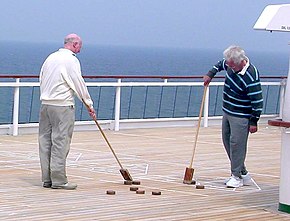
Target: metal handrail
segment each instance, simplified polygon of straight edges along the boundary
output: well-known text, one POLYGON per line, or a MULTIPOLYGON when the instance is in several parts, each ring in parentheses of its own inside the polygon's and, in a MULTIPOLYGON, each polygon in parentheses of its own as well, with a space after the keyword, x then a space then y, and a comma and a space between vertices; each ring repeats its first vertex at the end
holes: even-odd
MULTIPOLYGON (((83 78, 88 79, 202 79, 204 75, 199 75, 181 76, 173 76, 157 75, 153 76, 145 75, 84 75, 83 78)), ((36 79, 40 77, 37 75, 24 75, 6 74, 0 74, 0 79, 2 78, 4 79, 6 78, 15 79, 17 78, 36 79)), ((288 77, 286 76, 274 76, 268 75, 270 76, 260 76, 261 79, 274 79, 278 80, 285 79, 288 77)), ((215 79, 224 79, 224 76, 215 76, 215 79)))
MULTIPOLYGON (((114 130, 118 131, 119 129, 120 118, 121 88, 124 87, 147 87, 152 86, 161 87, 184 86, 203 86, 202 76, 84 76, 84 78, 115 78, 119 80, 116 82, 86 82, 87 87, 115 87, 115 103, 114 130), (157 82, 122 82, 122 79, 126 79, 129 78, 148 79, 152 78, 154 79, 156 78, 163 79, 163 81, 157 82), (168 82, 168 79, 187 79, 199 79, 200 81, 196 82, 192 81, 182 82, 168 82)), ((25 75, 13 76, 9 75, 3 76, 0 75, 0 79, 3 78, 13 78, 17 80, 14 82, 0 82, 0 87, 14 87, 13 121, 12 129, 12 133, 14 136, 18 135, 19 102, 20 93, 19 88, 22 87, 39 87, 39 82, 20 82, 20 79, 34 78, 38 78, 38 76, 31 76, 25 75)), ((265 78, 274 79, 278 81, 262 81, 261 84, 263 85, 276 86, 281 86, 280 95, 280 116, 283 104, 283 100, 285 91, 285 81, 286 77, 282 76, 276 77, 272 76, 264 77, 265 78)), ((206 96, 204 107, 204 117, 203 126, 206 127, 208 126, 209 106, 209 91, 208 89, 206 96)), ((221 81, 214 81, 210 83, 210 86, 220 86, 225 83, 221 81)))

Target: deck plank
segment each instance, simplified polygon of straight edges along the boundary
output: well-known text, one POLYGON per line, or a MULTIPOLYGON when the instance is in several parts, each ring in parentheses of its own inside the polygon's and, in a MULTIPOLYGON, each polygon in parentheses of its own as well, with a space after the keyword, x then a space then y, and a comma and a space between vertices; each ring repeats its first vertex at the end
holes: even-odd
POLYGON ((199 136, 193 164, 195 178, 197 182, 206 185, 204 190, 197 189, 192 185, 186 185, 182 183, 185 168, 189 166, 192 152, 195 133, 195 128, 169 128, 122 130, 118 132, 110 131, 105 132, 124 168, 128 169, 133 178, 141 181, 140 188, 145 190, 146 194, 137 194, 129 190, 129 186, 123 184, 118 165, 112 154, 98 131, 82 132, 75 131, 67 164, 67 172, 70 181, 78 183, 78 189, 73 191, 46 189, 41 187, 38 151, 37 134, 14 136, 0 136, 0 220, 26 220, 79 220, 144 220, 148 221, 161 220, 232 220, 233 215, 237 220, 290 220, 290 214, 282 213, 277 210, 279 198, 280 155, 281 133, 279 128, 260 125, 259 132, 250 136, 248 153, 246 163, 254 181, 252 185, 234 189, 226 188, 223 183, 224 179, 229 175, 229 163, 221 141, 221 127, 200 128, 199 136), (152 196, 152 191, 162 191, 162 196, 152 196), (106 190, 115 190, 117 195, 107 195, 106 190))

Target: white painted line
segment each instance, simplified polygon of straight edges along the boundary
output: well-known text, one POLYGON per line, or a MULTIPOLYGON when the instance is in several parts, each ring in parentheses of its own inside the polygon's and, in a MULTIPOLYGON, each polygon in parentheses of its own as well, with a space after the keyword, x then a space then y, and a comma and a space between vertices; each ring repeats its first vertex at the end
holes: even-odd
POLYGON ((258 184, 257 184, 253 178, 251 178, 251 180, 260 191, 261 189, 258 184))
POLYGON ((149 164, 147 164, 145 170, 145 175, 149 174, 148 173, 149 164))
MULTIPOLYGON (((129 154, 123 154, 119 153, 118 155, 120 158, 121 159, 132 160, 136 162, 137 161, 144 161, 140 156, 129 154)), ((111 153, 107 151, 90 150, 86 149, 78 148, 73 148, 76 150, 81 151, 85 151, 94 153, 107 154, 111 155, 111 153)), ((181 165, 184 166, 184 164, 182 163, 169 162, 154 160, 150 160, 150 162, 158 163, 163 164, 167 164, 181 166, 181 165)))
POLYGON ((115 184, 120 183, 120 182, 108 180, 104 180, 102 179, 98 181, 108 183, 114 183, 115 184))
POLYGON ((77 162, 80 158, 82 155, 82 153, 78 154, 80 155, 75 159, 75 162, 77 162))
POLYGON ((37 145, 39 144, 36 142, 34 143, 30 142, 26 142, 14 140, 11 140, 1 139, 2 141, 6 141, 10 143, 26 144, 37 145))
POLYGON ((70 177, 74 177, 88 180, 94 180, 95 178, 88 177, 75 175, 70 175, 70 177))
POLYGON ((279 178, 281 177, 273 175, 266 174, 252 173, 250 174, 252 175, 256 175, 266 177, 279 178))
POLYGON ((172 138, 156 136, 147 136, 135 134, 130 134, 122 133, 118 132, 119 135, 129 136, 136 137, 142 137, 154 139, 157 139, 162 140, 160 139, 167 140, 177 140, 176 138, 172 138))
MULTIPOLYGON (((10 166, 6 165, 5 168, 11 168, 21 170, 35 172, 39 172, 39 170, 37 169, 30 169, 22 167, 24 166, 28 166, 24 164, 18 164, 14 166, 12 165, 10 166)), ((34 166, 33 164, 32 166, 34 166)))
POLYGON ((167 178, 169 177, 163 176, 154 175, 153 177, 142 177, 142 179, 150 180, 151 181, 162 182, 169 183, 182 186, 185 186, 185 184, 183 184, 181 178, 179 182, 175 179, 174 180, 170 179, 167 178), (158 179, 159 178, 161 179, 158 179))
POLYGON ((206 189, 210 189, 215 190, 225 191, 232 192, 233 190, 233 188, 227 188, 225 185, 224 187, 211 185, 210 184, 206 184, 208 185, 205 185, 206 189))

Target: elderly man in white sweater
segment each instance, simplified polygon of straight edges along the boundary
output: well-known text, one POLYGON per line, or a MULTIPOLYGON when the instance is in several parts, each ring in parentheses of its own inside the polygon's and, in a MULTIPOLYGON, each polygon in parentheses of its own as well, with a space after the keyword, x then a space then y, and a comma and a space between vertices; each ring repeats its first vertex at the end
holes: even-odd
POLYGON ((75 108, 74 97, 75 95, 89 106, 88 111, 93 119, 96 115, 93 107, 93 103, 81 73, 80 63, 75 54, 80 52, 82 45, 82 40, 77 34, 70 34, 64 38, 64 47, 49 55, 43 64, 40 73, 40 97, 41 103, 39 125, 39 151, 42 175, 43 187, 47 188, 62 189, 76 189, 77 185, 73 183, 69 183, 66 174, 66 159, 70 149, 70 145, 75 121, 75 108))

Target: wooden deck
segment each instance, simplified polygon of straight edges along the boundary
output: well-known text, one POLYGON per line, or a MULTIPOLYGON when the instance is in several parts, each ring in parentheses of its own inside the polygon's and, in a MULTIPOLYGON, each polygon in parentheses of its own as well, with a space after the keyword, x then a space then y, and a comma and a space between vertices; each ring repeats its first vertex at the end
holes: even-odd
POLYGON ((256 220, 290 220, 290 214, 284 213, 278 211, 281 133, 279 128, 261 125, 258 133, 250 135, 249 149, 247 157, 247 167, 252 175, 254 181, 252 185, 234 189, 226 188, 222 181, 229 176, 229 163, 221 142, 221 127, 201 128, 194 160, 195 178, 198 183, 205 185, 205 189, 196 189, 194 185, 186 185, 182 183, 185 169, 189 164, 191 157, 195 132, 195 128, 170 128, 122 130, 118 132, 110 131, 105 131, 116 153, 124 167, 129 170, 134 179, 142 181, 139 187, 147 192, 143 195, 128 190, 130 186, 124 185, 118 164, 98 131, 82 132, 75 132, 67 164, 67 170, 69 181, 77 183, 79 187, 74 191, 46 189, 41 187, 37 138, 37 134, 16 136, 0 136, 0 220, 37 220, 133 220, 256 220), (163 195, 157 196, 151 195, 152 191, 161 191, 163 195), (115 190, 117 195, 107 195, 106 190, 115 190))

